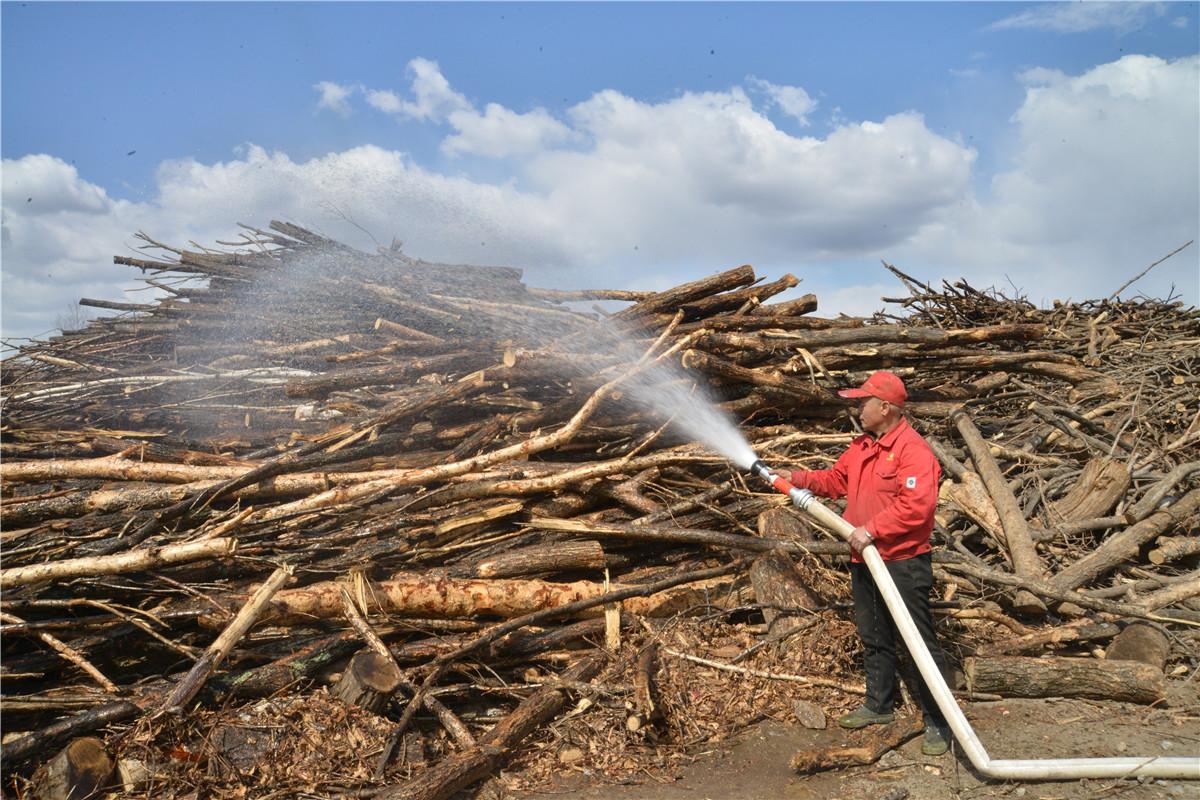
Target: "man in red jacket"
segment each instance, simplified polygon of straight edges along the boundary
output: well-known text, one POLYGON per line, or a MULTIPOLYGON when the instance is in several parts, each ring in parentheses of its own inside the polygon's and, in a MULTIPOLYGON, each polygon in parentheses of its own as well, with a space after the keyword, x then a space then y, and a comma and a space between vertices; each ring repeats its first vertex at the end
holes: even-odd
MULTIPOLYGON (((883 600, 860 554, 872 542, 885 563, 923 639, 940 671, 945 675, 945 661, 935 633, 928 603, 932 582, 930 539, 941 469, 930 447, 905 419, 903 409, 907 394, 902 381, 893 372, 877 371, 858 388, 839 391, 842 397, 859 399, 858 414, 865 434, 856 438, 830 470, 790 472, 790 483, 828 498, 848 497, 844 518, 856 526, 849 540, 852 549, 851 570, 856 625, 863 645, 867 688, 864 705, 837 720, 842 727, 857 728, 892 722, 897 669, 897 645, 901 640, 883 600)), ((949 735, 946 723, 924 681, 919 679, 920 700, 927 724, 921 752, 937 756, 948 749, 949 735)))

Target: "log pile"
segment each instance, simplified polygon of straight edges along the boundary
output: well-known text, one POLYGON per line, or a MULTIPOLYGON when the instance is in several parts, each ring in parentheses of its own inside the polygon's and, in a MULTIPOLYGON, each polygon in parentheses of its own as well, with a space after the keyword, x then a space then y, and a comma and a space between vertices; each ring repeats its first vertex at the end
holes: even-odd
POLYGON ((530 289, 517 269, 424 263, 394 247, 364 253, 276 221, 218 249, 179 250, 143 237, 159 257, 116 260, 142 270, 161 298, 145 303, 82 302, 120 312, 19 351, 2 370, 3 717, 5 786, 19 796, 69 796, 70 774, 145 797, 203 791, 261 797, 285 789, 396 797, 447 797, 510 766, 509 785, 584 767, 619 776, 657 768, 766 715, 792 720, 797 700, 832 710, 856 705, 861 691, 842 544, 828 539, 701 444, 679 436, 663 412, 631 400, 632 379, 650 363, 668 365, 668 382, 706 387, 769 465, 823 468, 850 442, 857 425, 835 392, 887 367, 909 383, 911 421, 932 442, 945 469, 935 537, 936 613, 951 659, 965 668, 968 696, 1058 693, 1087 682, 1136 702, 1158 702, 1174 673, 1195 670, 1200 597, 1200 314, 1178 303, 1149 300, 1070 303, 1044 309, 960 282, 937 290, 891 268, 910 293, 871 318, 817 317, 815 296, 779 301, 796 277, 763 283, 747 265, 657 293, 530 289), (1095 660, 1122 631, 1132 632, 1100 671, 1095 660), (277 753, 302 766, 282 773, 277 753))

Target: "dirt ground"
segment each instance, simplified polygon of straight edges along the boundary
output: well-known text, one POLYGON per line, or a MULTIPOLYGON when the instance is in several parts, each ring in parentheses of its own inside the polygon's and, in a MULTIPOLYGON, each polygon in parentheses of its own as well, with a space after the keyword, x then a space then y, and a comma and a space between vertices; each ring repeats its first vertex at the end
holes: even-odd
POLYGON ((964 709, 991 758, 1093 757, 1155 755, 1195 757, 1197 779, 1189 781, 1084 780, 1067 782, 1001 783, 983 781, 956 750, 939 757, 922 756, 919 737, 886 754, 877 765, 802 776, 793 775, 786 765, 796 750, 835 746, 848 741, 847 734, 831 723, 825 730, 810 730, 796 725, 767 721, 747 729, 721 750, 696 754, 698 758, 674 776, 645 776, 643 782, 615 785, 583 768, 564 768, 553 787, 539 793, 510 795, 525 800, 557 800, 564 797, 592 800, 818 800, 837 797, 846 800, 943 800, 949 798, 1023 798, 1030 800, 1082 800, 1086 798, 1119 798, 1125 800, 1200 798, 1200 683, 1172 680, 1166 706, 1154 708, 1121 703, 1058 699, 1030 700, 1015 699, 969 704, 964 709))

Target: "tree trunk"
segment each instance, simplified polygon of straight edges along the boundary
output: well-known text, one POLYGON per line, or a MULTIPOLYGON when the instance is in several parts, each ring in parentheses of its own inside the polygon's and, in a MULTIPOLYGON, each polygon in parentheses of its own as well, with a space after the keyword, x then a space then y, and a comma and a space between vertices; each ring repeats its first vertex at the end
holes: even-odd
MULTIPOLYGON (((966 412, 960 412, 953 415, 953 420, 969 449, 977 472, 985 485, 999 515, 1004 532, 1004 542, 1012 562, 1014 572, 1019 576, 1039 579, 1044 576, 1044 570, 1031 538, 1028 525, 1019 505, 974 423, 966 412)), ((1045 614, 1046 605, 1033 594, 1025 590, 1019 590, 1013 594, 1014 607, 1018 612, 1034 615, 1045 614)))
MULTIPOLYGON (((386 613, 407 617, 442 619, 479 617, 512 618, 606 594, 603 582, 578 581, 569 583, 557 583, 533 579, 458 579, 412 574, 401 574, 371 585, 372 597, 386 613)), ((342 616, 341 583, 326 581, 295 589, 278 592, 261 614, 260 623, 285 626, 309 624, 318 619, 329 619, 342 616)), ((701 602, 697 593, 715 586, 711 581, 693 588, 681 587, 646 597, 634 597, 622 602, 622 611, 651 617, 669 616, 694 602, 701 602)), ((201 625, 211 626, 218 621, 211 614, 200 618, 201 625)), ((628 587, 614 583, 610 588, 615 591, 628 587)))
POLYGON ((1014 697, 1079 697, 1143 703, 1152 703, 1163 699, 1165 681, 1162 671, 1148 665, 1129 661, 1104 661, 1084 658, 1003 656, 991 658, 968 658, 964 665, 969 688, 975 692, 1014 697))
POLYGON ((1170 650, 1170 641, 1158 626, 1145 622, 1134 622, 1129 625, 1114 638, 1105 653, 1106 661, 1133 661, 1152 666, 1161 671, 1165 666, 1170 650))
POLYGON ((390 698, 400 686, 402 675, 393 662, 387 658, 372 650, 363 650, 356 654, 350 661, 336 685, 331 690, 331 695, 350 705, 358 706, 374 713, 380 713, 390 698))

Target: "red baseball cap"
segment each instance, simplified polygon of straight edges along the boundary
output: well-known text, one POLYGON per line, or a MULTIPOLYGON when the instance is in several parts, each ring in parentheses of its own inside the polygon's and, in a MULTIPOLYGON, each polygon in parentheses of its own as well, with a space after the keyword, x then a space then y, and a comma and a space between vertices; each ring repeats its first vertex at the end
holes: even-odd
POLYGON ((860 387, 840 390, 837 394, 844 398, 855 398, 876 397, 896 406, 902 406, 907 398, 907 392, 901 379, 893 373, 888 371, 877 371, 870 376, 860 387))

